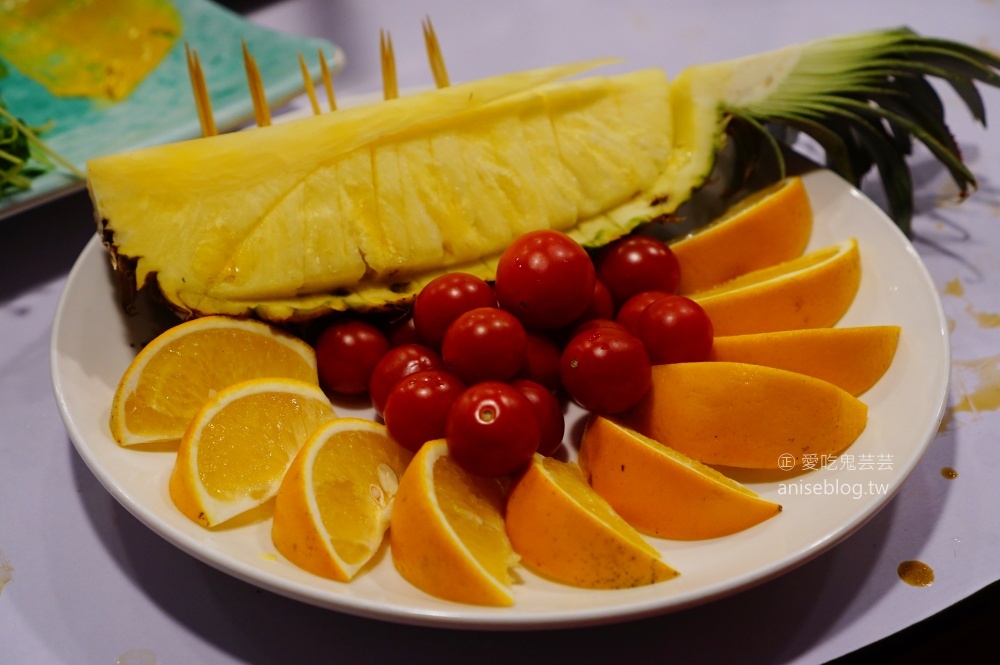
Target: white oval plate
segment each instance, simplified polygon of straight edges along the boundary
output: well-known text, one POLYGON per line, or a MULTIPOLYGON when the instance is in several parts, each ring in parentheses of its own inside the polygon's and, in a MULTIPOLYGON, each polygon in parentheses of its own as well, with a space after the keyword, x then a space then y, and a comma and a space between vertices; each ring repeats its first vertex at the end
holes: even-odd
MULTIPOLYGON (((635 589, 595 591, 559 585, 521 570, 523 582, 515 587, 516 604, 509 608, 484 608, 451 603, 426 595, 400 578, 384 551, 377 563, 349 584, 328 581, 300 570, 277 553, 270 540, 270 520, 207 531, 181 515, 169 500, 167 482, 174 453, 122 449, 111 439, 108 423, 111 401, 117 383, 138 349, 171 320, 149 308, 133 317, 122 313, 106 254, 97 236, 87 245, 70 274, 58 306, 51 343, 51 363, 55 395, 70 436, 80 455, 105 488, 131 513, 166 540, 204 562, 252 584, 312 604, 357 615, 415 624, 486 629, 550 628, 613 622, 684 608, 733 593, 786 572, 825 551, 857 529, 883 507, 903 483, 936 433, 945 405, 950 358, 946 323, 937 293, 915 250, 878 207, 835 175, 821 170, 804 178, 816 213, 811 249, 852 237, 859 239, 863 270, 860 292, 840 326, 895 324, 903 329, 894 364, 874 388, 861 397, 870 406, 868 428, 846 453, 853 456, 854 469, 825 467, 799 476, 773 476, 767 481, 744 478, 755 491, 784 505, 782 514, 742 533, 709 541, 685 542, 649 539, 682 575, 672 581, 635 589)), ((570 414, 569 433, 581 414, 577 409, 570 414)), ((847 455, 837 461, 846 467, 847 455)))

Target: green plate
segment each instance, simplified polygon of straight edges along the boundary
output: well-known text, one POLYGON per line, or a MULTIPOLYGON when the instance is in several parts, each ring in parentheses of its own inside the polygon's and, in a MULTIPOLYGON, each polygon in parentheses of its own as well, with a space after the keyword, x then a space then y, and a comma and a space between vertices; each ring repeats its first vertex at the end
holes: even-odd
MULTIPOLYGON (((46 88, 11 67, 8 77, 0 79, 0 91, 10 111, 31 125, 56 123, 42 138, 57 152, 83 171, 88 159, 121 151, 199 137, 201 133, 186 65, 185 42, 197 51, 211 99, 215 120, 220 131, 236 128, 254 117, 242 56, 242 40, 246 42, 257 63, 272 109, 303 92, 304 86, 297 54, 304 54, 314 80, 320 80, 318 49, 322 48, 332 73, 341 70, 344 60, 343 52, 330 41, 282 34, 247 22, 241 16, 205 0, 172 0, 182 19, 183 33, 166 56, 126 99, 116 103, 82 98, 62 98, 52 95, 46 88)), ((60 169, 36 179, 29 190, 0 199, 0 219, 85 187, 81 180, 60 169)))

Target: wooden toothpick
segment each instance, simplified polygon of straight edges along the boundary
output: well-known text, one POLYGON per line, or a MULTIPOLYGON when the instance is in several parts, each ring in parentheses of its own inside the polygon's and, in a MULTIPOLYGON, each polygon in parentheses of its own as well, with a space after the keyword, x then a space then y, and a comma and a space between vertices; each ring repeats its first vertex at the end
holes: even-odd
POLYGON ((215 123, 210 100, 202 68, 196 51, 185 43, 185 50, 189 75, 195 103, 203 137, 213 136, 217 134, 217 129, 215 123))
POLYGON ((422 23, 426 49, 434 79, 437 87, 441 89, 450 85, 448 74, 445 65, 438 40, 432 24, 430 18, 426 17, 422 23))
POLYGON ((258 126, 262 127, 271 125, 271 117, 261 76, 255 60, 250 53, 245 40, 242 43, 244 61, 251 97, 253 103, 256 122, 258 126))
POLYGON ((299 62, 305 88, 315 115, 319 115, 321 112, 317 98, 313 82, 303 55, 299 52, 298 55, 299 62))
POLYGON ((331 112, 337 108, 332 78, 328 67, 326 57, 321 47, 318 52, 323 81, 326 93, 331 112))
POLYGON ((395 60, 391 38, 391 35, 386 31, 380 29, 380 47, 382 70, 384 97, 387 100, 398 98, 398 89, 395 60))

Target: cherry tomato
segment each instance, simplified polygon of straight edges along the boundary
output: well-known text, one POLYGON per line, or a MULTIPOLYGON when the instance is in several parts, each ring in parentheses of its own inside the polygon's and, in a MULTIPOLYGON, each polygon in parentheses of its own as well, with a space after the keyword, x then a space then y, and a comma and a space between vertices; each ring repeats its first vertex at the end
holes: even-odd
POLYGON ((565 432, 565 420, 559 399, 546 387, 533 381, 521 379, 516 379, 510 383, 525 395, 531 403, 540 428, 540 437, 537 452, 546 456, 552 456, 560 446, 565 432))
POLYGON ((415 324, 411 315, 403 320, 392 324, 388 329, 388 337, 391 348, 408 344, 418 344, 423 342, 416 331, 415 324))
POLYGON ((490 477, 502 476, 516 471, 529 462, 539 445, 540 429, 532 404, 522 392, 512 385, 500 382, 491 381, 477 384, 467 389, 453 405, 447 419, 446 433, 449 453, 459 465, 473 474, 490 477))
POLYGON ((374 367, 369 383, 369 395, 377 415, 382 415, 389 393, 399 380, 414 373, 427 370, 444 370, 444 364, 441 356, 428 347, 418 344, 405 344, 390 349, 379 361, 374 367))
POLYGON ((672 294, 676 292, 680 277, 679 263, 669 246, 658 239, 642 235, 631 235, 615 241, 602 250, 596 261, 598 278, 604 283, 619 306, 631 297, 644 291, 662 291, 672 294))
POLYGON ((497 269, 495 288, 500 307, 514 314, 528 327, 547 329, 560 327, 571 323, 585 311, 593 298, 595 275, 594 266, 588 254, 579 244, 564 234, 549 230, 529 232, 516 240, 502 253, 497 269))
POLYGON ((526 354, 526 333, 523 326, 512 314, 495 307, 485 307, 472 310, 460 315, 448 328, 442 344, 442 356, 447 369, 469 384, 491 380, 505 380, 513 377, 524 366, 526 354))
POLYGON ((587 321, 594 319, 610 319, 614 318, 615 312, 615 305, 610 292, 604 284, 599 280, 595 280, 594 287, 594 292, 591 301, 584 313, 575 320, 573 325, 578 326, 587 321))
POLYGON ((638 322, 638 336, 645 346, 653 364, 706 361, 710 359, 713 342, 713 326, 709 317, 697 302, 682 296, 671 296, 654 301, 642 313, 638 322))
POLYGON ((465 389, 465 385, 454 375, 440 370, 426 370, 403 377, 391 390, 386 401, 383 416, 389 435, 404 447, 415 452, 427 441, 443 438, 445 434, 447 417, 452 406, 465 389))
POLYGON ((560 366, 562 383, 572 399, 584 408, 602 414, 612 414, 619 413, 635 405, 649 390, 651 383, 651 363, 641 341, 636 336, 606 327, 596 327, 585 331, 572 339, 564 349, 560 366))
POLYGON ((637 334, 639 317, 648 306, 657 300, 673 295, 662 291, 645 291, 631 297, 623 303, 618 312, 615 320, 633 334, 637 334))
POLYGON ((619 322, 606 318, 595 318, 582 323, 574 329, 569 339, 571 339, 582 332, 595 328, 609 328, 628 333, 632 332, 619 322))
POLYGON ((484 281, 475 276, 464 273, 457 272, 445 274, 434 279, 423 288, 414 303, 413 314, 414 323, 418 334, 425 344, 435 349, 440 349, 445 334, 450 324, 460 315, 477 307, 497 307, 497 300, 492 288, 484 281))
POLYGON ((551 391, 560 390, 561 384, 559 373, 561 350, 553 340, 543 333, 528 331, 526 341, 526 354, 525 363, 515 376, 524 379, 539 383, 551 391))
POLYGON ((332 324, 323 330, 315 345, 318 373, 321 384, 331 392, 346 395, 362 394, 367 390, 371 374, 376 364, 389 349, 389 344, 385 336, 378 328, 360 321, 343 321, 332 324))

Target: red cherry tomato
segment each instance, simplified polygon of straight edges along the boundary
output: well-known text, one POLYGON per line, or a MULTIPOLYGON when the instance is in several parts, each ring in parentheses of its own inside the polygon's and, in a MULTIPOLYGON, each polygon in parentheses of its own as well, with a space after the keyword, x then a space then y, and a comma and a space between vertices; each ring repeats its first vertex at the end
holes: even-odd
POLYGON ((638 324, 638 336, 645 346, 653 364, 706 361, 710 359, 713 342, 713 328, 712 323, 705 311, 697 302, 682 296, 671 296, 656 301, 649 305, 640 316, 638 324))
POLYGON ((402 321, 397 322, 388 328, 388 337, 391 348, 408 344, 420 344, 422 342, 416 330, 413 318, 410 316, 402 321))
POLYGON ((538 448, 540 431, 532 403, 521 391, 509 384, 491 381, 475 385, 466 390, 453 405, 447 419, 446 433, 449 453, 459 465, 471 473, 482 476, 495 477, 512 473, 528 463, 538 448))
POLYGON ((574 329, 569 339, 570 339, 585 331, 595 328, 609 328, 628 333, 632 332, 619 322, 605 318, 595 318, 582 323, 574 329))
POLYGON ((517 377, 539 383, 551 391, 560 390, 561 384, 559 373, 561 350, 551 338, 544 334, 536 332, 528 331, 526 341, 526 354, 525 363, 516 375, 517 377))
POLYGON ((346 395, 362 394, 367 390, 371 374, 376 364, 389 349, 389 344, 385 336, 378 328, 360 321, 344 321, 331 324, 320 335, 316 344, 317 369, 321 384, 331 392, 346 395))
POLYGON ((639 317, 648 306, 657 300, 673 295, 662 291, 645 291, 629 298, 620 308, 615 320, 633 334, 637 334, 639 317))
POLYGON ((404 447, 415 452, 427 441, 443 438, 448 414, 452 406, 465 389, 465 385, 456 377, 448 372, 437 370, 427 370, 404 377, 391 390, 385 404, 383 416, 389 435, 404 447))
POLYGON ((382 415, 389 394, 398 381, 405 377, 418 372, 428 370, 441 370, 445 369, 443 361, 437 353, 428 347, 418 344, 404 344, 390 349, 380 360, 373 369, 369 383, 369 395, 377 415, 382 415))
POLYGON ((598 277, 606 286, 619 306, 631 297, 644 291, 664 291, 672 294, 676 292, 680 277, 679 262, 667 244, 655 238, 641 235, 631 235, 614 242, 601 251, 596 261, 598 277))
POLYGON ((442 345, 442 356, 447 369, 469 384, 491 380, 505 380, 513 377, 525 364, 526 344, 526 333, 521 323, 511 314, 494 306, 475 309, 460 315, 447 330, 442 345))
POLYGON ((562 408, 558 398, 546 387, 533 381, 521 379, 511 381, 511 385, 521 391, 532 404, 540 430, 540 438, 537 451, 541 455, 550 456, 556 452, 560 446, 565 432, 565 420, 562 408))
POLYGON ((414 302, 413 315, 414 324, 418 334, 425 344, 435 349, 440 349, 446 330, 459 315, 476 308, 497 306, 497 300, 492 288, 484 281, 472 275, 456 272, 437 277, 424 287, 414 302))
POLYGON ((565 348, 561 360, 561 373, 562 383, 572 399, 584 408, 602 414, 612 414, 619 413, 635 405, 647 392, 651 385, 651 363, 641 341, 633 335, 605 327, 596 327, 585 331, 572 339, 565 348))
POLYGON ((547 329, 560 327, 571 323, 585 311, 593 298, 595 275, 594 266, 588 254, 579 244, 564 234, 554 231, 542 230, 528 233, 515 240, 502 254, 497 269, 495 288, 500 307, 514 314, 528 327, 547 329))
POLYGON ((615 305, 611 293, 603 283, 599 280, 595 280, 594 287, 594 292, 590 303, 584 313, 574 321, 574 326, 578 326, 587 321, 594 319, 610 319, 614 318, 615 312, 615 305))

